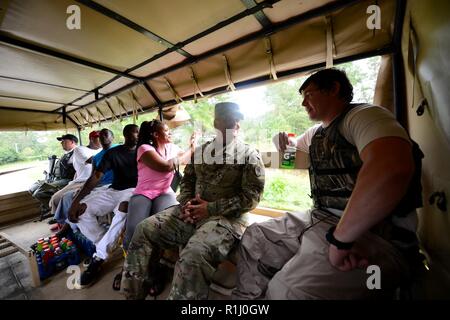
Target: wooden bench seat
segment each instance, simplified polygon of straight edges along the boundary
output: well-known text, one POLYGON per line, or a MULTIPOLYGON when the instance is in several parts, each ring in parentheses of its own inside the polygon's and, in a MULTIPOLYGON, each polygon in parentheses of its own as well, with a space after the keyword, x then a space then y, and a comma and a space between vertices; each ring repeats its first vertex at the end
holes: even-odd
POLYGON ((34 199, 28 191, 24 191, 16 193, 0 196, 0 226, 4 226, 19 221, 36 217, 40 216, 40 202, 34 199))

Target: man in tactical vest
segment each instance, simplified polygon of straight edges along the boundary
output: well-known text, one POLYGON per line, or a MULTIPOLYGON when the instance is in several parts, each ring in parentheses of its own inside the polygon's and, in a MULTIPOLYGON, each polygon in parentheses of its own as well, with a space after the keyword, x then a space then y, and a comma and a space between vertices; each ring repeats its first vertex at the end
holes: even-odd
POLYGON ((44 214, 50 210, 49 205, 50 198, 58 191, 63 188, 74 178, 75 172, 73 164, 73 158, 72 158, 74 150, 77 146, 78 138, 71 134, 66 134, 56 139, 61 142, 62 147, 65 153, 60 159, 55 166, 54 171, 49 173, 49 179, 45 181, 38 181, 31 187, 29 191, 32 195, 35 198, 41 202, 41 219, 44 214))
POLYGON ((276 136, 277 148, 283 152, 288 144, 297 147, 297 156, 308 158, 313 208, 304 213, 288 213, 280 218, 249 226, 244 234, 239 247, 237 288, 233 293, 235 299, 360 299, 372 297, 393 297, 393 292, 411 269, 411 258, 418 254, 418 243, 416 235, 417 218, 415 208, 421 206, 420 160, 423 155, 404 129, 387 109, 367 104, 352 104, 353 88, 344 72, 333 68, 317 72, 306 80, 299 90, 303 98, 303 104, 311 120, 322 121, 306 131, 296 140, 289 140, 285 132, 276 136), (379 273, 372 283, 371 272, 379 273))

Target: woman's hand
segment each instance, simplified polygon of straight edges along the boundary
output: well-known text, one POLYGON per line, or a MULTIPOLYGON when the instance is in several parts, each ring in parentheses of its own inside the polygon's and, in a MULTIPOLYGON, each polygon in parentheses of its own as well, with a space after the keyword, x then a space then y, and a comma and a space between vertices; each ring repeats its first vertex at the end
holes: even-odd
POLYGON ((194 131, 190 137, 189 142, 189 146, 192 153, 197 146, 199 135, 200 134, 196 131, 194 131))

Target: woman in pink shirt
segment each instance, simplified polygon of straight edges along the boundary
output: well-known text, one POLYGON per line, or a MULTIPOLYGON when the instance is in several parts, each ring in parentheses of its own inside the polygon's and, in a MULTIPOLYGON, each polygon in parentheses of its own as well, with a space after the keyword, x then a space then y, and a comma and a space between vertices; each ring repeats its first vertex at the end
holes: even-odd
POLYGON ((174 169, 179 163, 184 164, 189 161, 195 147, 195 138, 191 136, 190 149, 184 153, 180 148, 172 143, 169 129, 167 125, 158 120, 144 121, 140 127, 137 148, 138 181, 134 193, 129 202, 125 236, 124 241, 124 248, 127 249, 133 235, 136 225, 144 219, 169 207, 178 204, 174 190, 171 189, 171 183, 174 176, 174 169))
MULTIPOLYGON (((123 244, 125 251, 127 250, 137 224, 150 216, 167 208, 178 204, 174 190, 171 189, 171 183, 174 176, 174 169, 180 164, 185 164, 189 162, 196 146, 195 135, 191 136, 189 151, 184 152, 177 146, 172 143, 169 129, 167 125, 158 120, 143 121, 140 127, 138 139, 137 150, 138 182, 132 197, 129 202, 125 233, 123 244)), ((120 284, 122 276, 122 271, 114 277, 113 286, 113 290, 120 290, 120 284)), ((155 270, 161 279, 165 275, 162 270, 155 270)), ((150 290, 159 290, 157 287, 150 290)))

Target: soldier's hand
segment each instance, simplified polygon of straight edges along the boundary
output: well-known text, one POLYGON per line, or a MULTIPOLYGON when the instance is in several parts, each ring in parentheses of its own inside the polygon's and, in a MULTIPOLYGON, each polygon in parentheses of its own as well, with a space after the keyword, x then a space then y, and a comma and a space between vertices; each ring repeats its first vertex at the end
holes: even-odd
POLYGON ((202 199, 201 199, 199 194, 197 194, 195 199, 194 199, 190 201, 186 204, 185 213, 186 218, 188 218, 192 219, 194 223, 196 223, 202 220, 207 218, 209 216, 208 212, 207 207, 208 202, 202 199))
POLYGON ((187 206, 190 205, 192 200, 189 200, 181 209, 181 213, 180 218, 186 223, 188 223, 193 224, 194 222, 192 218, 190 217, 190 213, 187 209, 187 206))

